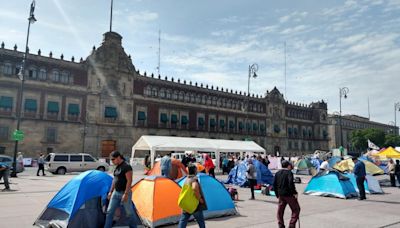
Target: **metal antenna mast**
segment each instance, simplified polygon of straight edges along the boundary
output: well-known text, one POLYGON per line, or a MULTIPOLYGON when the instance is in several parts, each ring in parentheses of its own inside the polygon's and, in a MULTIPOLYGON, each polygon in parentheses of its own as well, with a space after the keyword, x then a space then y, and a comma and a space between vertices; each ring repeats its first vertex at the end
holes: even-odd
POLYGON ((286 55, 286 40, 284 43, 284 75, 285 91, 285 98, 287 101, 287 70, 286 55))
POLYGON ((158 75, 160 75, 160 63, 161 47, 161 30, 159 30, 159 34, 158 45, 159 45, 158 48, 158 65, 157 69, 158 71, 158 75))
POLYGON ((112 32, 112 27, 113 13, 113 0, 111 0, 110 16, 110 32, 112 32))

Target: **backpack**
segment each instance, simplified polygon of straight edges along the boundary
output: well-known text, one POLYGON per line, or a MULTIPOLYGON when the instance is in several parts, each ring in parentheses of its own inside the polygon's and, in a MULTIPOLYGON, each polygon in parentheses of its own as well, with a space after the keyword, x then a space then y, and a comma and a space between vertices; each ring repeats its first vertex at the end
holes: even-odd
POLYGON ((197 208, 199 204, 199 202, 195 195, 195 193, 190 184, 186 184, 186 182, 183 186, 179 195, 178 204, 181 209, 186 212, 190 214, 194 214, 193 213, 197 208))

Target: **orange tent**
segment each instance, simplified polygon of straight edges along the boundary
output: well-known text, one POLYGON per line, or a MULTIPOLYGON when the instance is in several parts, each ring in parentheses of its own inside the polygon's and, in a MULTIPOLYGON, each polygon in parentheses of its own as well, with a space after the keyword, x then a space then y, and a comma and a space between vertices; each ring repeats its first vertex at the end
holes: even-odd
POLYGON ((199 173, 204 171, 205 173, 205 167, 199 163, 195 163, 195 164, 197 168, 197 172, 199 172, 199 173))
MULTIPOLYGON (((172 168, 171 169, 169 177, 175 180, 187 175, 187 172, 185 167, 179 160, 175 159, 171 159, 172 168)), ((161 176, 161 172, 160 161, 156 162, 153 168, 146 173, 146 175, 151 176, 161 176)))
POLYGON ((178 222, 181 214, 181 210, 178 205, 178 200, 181 189, 177 183, 170 179, 158 176, 149 176, 136 183, 132 188, 132 199, 142 220, 143 224, 149 227, 154 227, 169 224, 173 224, 178 222))

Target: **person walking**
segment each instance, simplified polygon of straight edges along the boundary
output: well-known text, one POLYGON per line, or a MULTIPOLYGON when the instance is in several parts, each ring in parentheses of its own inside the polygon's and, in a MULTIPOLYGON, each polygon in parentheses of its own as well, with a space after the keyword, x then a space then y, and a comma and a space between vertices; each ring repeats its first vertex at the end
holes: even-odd
POLYGON ((185 184, 186 184, 192 187, 195 196, 199 202, 199 203, 196 210, 191 214, 182 210, 181 218, 180 218, 178 226, 180 228, 186 228, 189 219, 193 214, 193 216, 196 220, 200 228, 205 228, 205 222, 203 212, 203 210, 207 210, 207 208, 201 189, 198 179, 196 176, 197 172, 197 168, 194 164, 190 163, 188 166, 188 176, 185 182, 185 184))
POLYGON ((355 165, 354 168, 353 172, 356 178, 357 188, 358 186, 359 192, 359 200, 364 200, 366 199, 365 190, 364 184, 366 176, 366 171, 364 162, 358 160, 357 157, 353 157, 352 159, 355 165))
MULTIPOLYGON (((396 160, 395 171, 395 173, 397 180, 399 184, 400 185, 400 161, 398 160, 396 160)), ((399 189, 400 187, 399 185, 399 189)))
POLYGON ((38 165, 37 176, 39 176, 39 172, 42 171, 42 175, 44 176, 46 175, 45 172, 44 168, 45 162, 44 156, 41 152, 39 159, 38 157, 38 165))
POLYGON ((10 168, 7 164, 3 163, 0 163, 0 180, 3 179, 4 181, 5 188, 1 191, 10 191, 9 180, 9 174, 10 176, 9 172, 10 168))
POLYGON ((204 154, 204 160, 205 158, 204 166, 206 170, 209 175, 210 176, 211 176, 215 178, 215 171, 214 173, 215 166, 212 160, 208 154, 204 154))
POLYGON ((396 187, 395 176, 395 163, 394 165, 393 159, 390 159, 387 166, 387 171, 390 177, 391 186, 394 187, 396 187))
POLYGON ((247 168, 246 175, 249 185, 251 193, 251 198, 248 200, 255 200, 254 192, 254 188, 256 184, 257 186, 257 176, 256 169, 253 163, 253 159, 249 158, 248 160, 247 158, 247 164, 248 162, 247 168))
POLYGON ((117 208, 121 206, 125 209, 125 213, 129 223, 129 228, 136 228, 136 222, 134 218, 134 209, 132 200, 131 184, 132 186, 132 168, 125 160, 122 154, 118 151, 114 151, 110 154, 112 163, 117 166, 116 167, 113 174, 114 176, 113 182, 107 197, 110 200, 108 206, 106 214, 105 228, 109 228, 112 227, 114 214, 117 208))
POLYGON ((279 228, 285 228, 284 221, 284 212, 287 205, 291 208, 292 213, 290 222, 289 223, 289 228, 295 228, 296 223, 299 219, 300 211, 300 206, 297 199, 298 193, 297 193, 294 181, 294 177, 292 172, 293 166, 288 160, 281 161, 282 169, 278 171, 275 175, 273 186, 276 196, 278 199, 278 205, 277 216, 278 224, 279 228))
POLYGON ((170 178, 170 173, 172 166, 170 154, 167 154, 161 158, 160 165, 161 171, 161 175, 165 177, 170 178))

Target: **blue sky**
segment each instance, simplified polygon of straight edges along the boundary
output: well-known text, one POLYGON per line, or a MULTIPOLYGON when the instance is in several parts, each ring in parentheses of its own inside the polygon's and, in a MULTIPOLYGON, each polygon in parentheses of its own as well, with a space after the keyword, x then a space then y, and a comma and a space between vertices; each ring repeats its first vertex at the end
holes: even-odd
MULTIPOLYGON (((246 91, 248 65, 256 62, 259 66, 259 77, 251 82, 251 91, 260 95, 276 86, 284 93, 284 42, 287 42, 287 100, 306 103, 322 99, 328 102, 329 113, 339 110, 339 87, 347 86, 350 90, 348 97, 343 103, 343 113, 367 116, 367 100, 369 96, 371 109, 371 119, 385 123, 393 120, 393 103, 400 100, 400 0, 323 1, 317 0, 278 1, 256 0, 156 0, 114 0, 114 21, 113 30, 121 34, 126 52, 132 55, 135 68, 148 73, 157 72, 158 30, 161 29, 161 75, 242 91, 246 91)), ((38 20, 32 27, 30 46, 31 52, 36 52, 40 48, 46 56, 51 50, 54 56, 64 55, 66 59, 74 55, 76 59, 87 57, 93 45, 100 46, 103 33, 109 30, 109 10, 110 0, 37 0, 36 16, 38 20)), ((30 0, 7 1, 2 0, 0 11, 0 42, 4 41, 8 49, 17 44, 21 51, 24 45, 30 0)))

